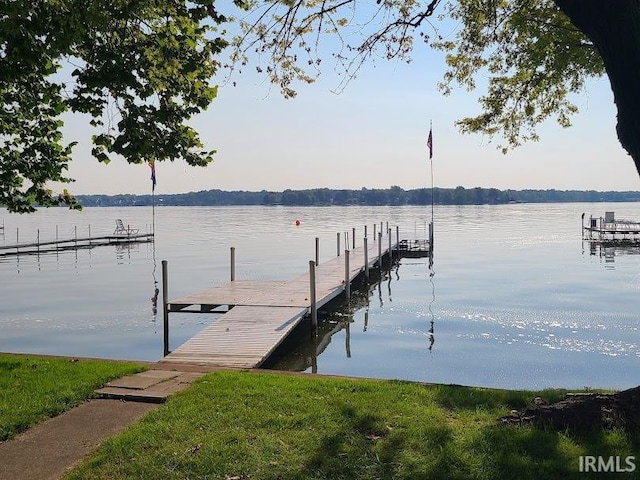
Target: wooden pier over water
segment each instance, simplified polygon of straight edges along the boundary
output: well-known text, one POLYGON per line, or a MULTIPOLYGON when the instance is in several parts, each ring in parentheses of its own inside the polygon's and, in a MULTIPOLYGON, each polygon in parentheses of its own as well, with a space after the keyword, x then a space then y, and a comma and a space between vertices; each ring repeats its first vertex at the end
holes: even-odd
POLYGON ((584 224, 585 217, 583 212, 582 219, 583 240, 606 246, 624 245, 629 246, 640 246, 640 221, 616 219, 614 212, 605 212, 605 217, 596 217, 590 216, 586 225, 584 224))
MULTIPOLYGON (((139 231, 123 225, 122 221, 118 219, 116 222, 116 228, 113 234, 93 236, 89 225, 88 236, 78 236, 77 226, 74 230, 73 238, 66 238, 62 239, 58 238, 57 226, 56 231, 55 239, 42 241, 40 238, 40 231, 37 232, 36 240, 32 242, 19 242, 20 235, 18 230, 16 230, 16 243, 0 245, 0 257, 3 256, 27 254, 40 254, 86 248, 91 248, 100 246, 130 244, 139 243, 148 243, 154 241, 154 234, 150 232, 146 233, 138 233, 139 231)), ((4 231, 4 224, 2 228, 4 231)))
POLYGON ((198 293, 166 302, 166 262, 163 262, 165 341, 165 357, 161 362, 171 364, 195 364, 241 368, 258 368, 276 349, 303 319, 310 315, 312 324, 317 325, 317 310, 343 293, 349 298, 352 282, 361 275, 368 276, 370 268, 381 268, 385 260, 389 261, 396 255, 411 250, 415 253, 420 249, 425 257, 429 252, 429 242, 411 243, 399 240, 396 228, 396 241, 392 241, 391 230, 385 236, 379 234, 376 242, 366 240, 362 246, 346 250, 331 260, 318 264, 318 243, 316 239, 316 261, 310 261, 308 272, 288 281, 266 281, 234 280, 224 285, 210 288, 198 293), (168 320, 170 312, 223 313, 220 317, 174 351, 168 352, 168 320))
POLYGON ((82 237, 70 239, 64 239, 41 242, 23 243, 8 245, 0 245, 0 256, 28 254, 42 254, 60 251, 111 245, 118 244, 147 243, 153 241, 154 235, 151 233, 148 234, 123 235, 111 235, 87 237, 82 237))

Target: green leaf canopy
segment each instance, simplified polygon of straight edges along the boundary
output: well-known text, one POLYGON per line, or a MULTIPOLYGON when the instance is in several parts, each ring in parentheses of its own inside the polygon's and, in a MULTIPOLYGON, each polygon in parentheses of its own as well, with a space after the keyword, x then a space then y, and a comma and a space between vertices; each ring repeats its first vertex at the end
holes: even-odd
POLYGON ((75 142, 65 143, 61 131, 63 124, 60 117, 66 112, 76 112, 89 115, 97 132, 92 138, 92 153, 99 161, 107 162, 115 155, 121 155, 131 163, 183 159, 190 165, 204 166, 211 162, 214 151, 206 151, 196 131, 186 124, 190 118, 208 107, 216 96, 217 88, 209 83, 219 65, 216 57, 227 44, 217 26, 226 21, 209 0, 109 0, 0 0, 0 203, 15 212, 30 212, 37 205, 55 205, 63 203, 80 208, 73 196, 66 191, 58 195, 47 187, 50 182, 72 182, 66 174, 75 142))

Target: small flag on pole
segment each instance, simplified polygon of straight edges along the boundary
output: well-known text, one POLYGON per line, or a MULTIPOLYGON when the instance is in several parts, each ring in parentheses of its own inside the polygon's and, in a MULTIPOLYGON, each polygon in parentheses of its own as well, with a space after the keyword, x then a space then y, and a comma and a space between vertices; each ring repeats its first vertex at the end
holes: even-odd
POLYGON ((430 129, 427 141, 427 145, 429 149, 429 158, 431 159, 433 155, 433 143, 432 130, 430 127, 430 129))
POLYGON ((156 183, 155 161, 153 160, 149 162, 148 163, 148 164, 151 170, 151 178, 150 176, 152 183, 152 191, 156 190, 155 189, 156 183))

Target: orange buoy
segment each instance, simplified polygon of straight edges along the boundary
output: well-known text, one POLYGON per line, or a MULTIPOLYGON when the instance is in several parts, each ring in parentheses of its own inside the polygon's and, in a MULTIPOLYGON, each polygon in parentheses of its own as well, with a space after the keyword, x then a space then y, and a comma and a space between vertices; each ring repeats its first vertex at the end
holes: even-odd
POLYGON ((301 224, 300 220, 296 219, 295 221, 295 225, 298 226, 301 224))

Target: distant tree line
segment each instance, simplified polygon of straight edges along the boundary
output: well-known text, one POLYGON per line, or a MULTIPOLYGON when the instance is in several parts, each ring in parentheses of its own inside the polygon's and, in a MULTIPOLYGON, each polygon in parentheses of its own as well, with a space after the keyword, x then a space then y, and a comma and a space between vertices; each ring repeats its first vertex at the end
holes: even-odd
MULTIPOLYGON (((336 205, 364 205, 369 206, 398 205, 430 205, 432 201, 432 191, 428 188, 405 190, 398 186, 385 189, 374 189, 362 188, 358 190, 320 188, 315 189, 297 190, 288 189, 281 192, 267 191, 233 191, 211 190, 178 194, 169 194, 155 195, 155 205, 178 206, 220 206, 243 205, 327 206, 336 205)), ((630 191, 621 192, 615 191, 543 190, 501 190, 494 188, 466 188, 459 186, 455 188, 433 188, 433 203, 440 205, 490 205, 514 203, 555 203, 578 202, 640 202, 640 192, 630 191)), ((152 195, 78 195, 78 199, 83 206, 148 206, 152 204, 152 195)))

